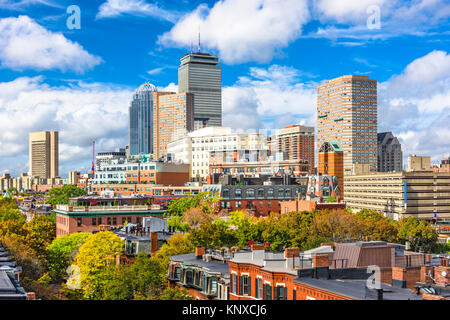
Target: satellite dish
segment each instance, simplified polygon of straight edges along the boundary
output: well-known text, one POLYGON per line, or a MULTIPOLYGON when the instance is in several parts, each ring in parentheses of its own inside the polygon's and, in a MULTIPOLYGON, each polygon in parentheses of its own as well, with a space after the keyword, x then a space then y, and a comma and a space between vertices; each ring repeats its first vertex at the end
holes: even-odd
POLYGON ((448 276, 446 275, 448 274, 444 271, 440 274, 444 277, 448 276))

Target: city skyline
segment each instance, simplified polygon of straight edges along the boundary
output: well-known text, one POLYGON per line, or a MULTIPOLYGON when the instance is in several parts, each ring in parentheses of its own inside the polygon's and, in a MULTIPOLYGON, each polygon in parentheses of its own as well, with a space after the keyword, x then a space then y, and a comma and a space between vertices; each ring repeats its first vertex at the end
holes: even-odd
MULTIPOLYGON (((0 43, 4 49, 0 49, 0 116, 4 132, 0 138, 0 173, 10 173, 15 176, 28 171, 27 137, 30 131, 60 131, 60 176, 73 170, 89 171, 91 160, 91 144, 95 139, 97 151, 110 151, 128 144, 128 108, 134 91, 147 80, 163 91, 177 92, 177 70, 180 58, 194 47, 194 53, 200 26, 202 52, 218 55, 223 77, 223 125, 239 129, 280 129, 287 125, 299 124, 316 126, 316 86, 336 77, 349 74, 367 75, 378 81, 378 132, 392 131, 402 145, 404 160, 409 154, 430 155, 434 163, 449 155, 450 131, 447 124, 450 120, 449 103, 450 57, 448 53, 448 31, 444 23, 449 16, 426 17, 433 9, 450 7, 442 1, 424 5, 422 13, 412 2, 361 1, 358 5, 348 4, 337 9, 327 1, 317 1, 317 7, 306 1, 285 1, 278 11, 272 8, 270 2, 259 0, 256 7, 239 0, 211 1, 204 5, 199 1, 186 2, 182 12, 176 1, 163 1, 158 7, 147 1, 119 1, 80 1, 81 15, 81 29, 68 30, 66 24, 69 2, 5 1, 0 4, 0 43), (230 16, 239 10, 246 14, 248 22, 267 31, 257 38, 253 28, 240 28, 240 35, 232 31, 220 32, 218 16, 230 16), (367 25, 369 3, 381 7, 381 29, 369 29, 367 25), (262 19, 263 11, 270 10, 273 19, 290 12, 281 23, 262 19), (43 39, 39 42, 30 42, 27 53, 20 50, 29 37, 43 39), (409 8, 409 18, 395 22, 402 9, 409 8), (421 21, 420 27, 400 28, 400 24, 411 26, 421 21), (45 50, 50 53, 43 59, 37 59, 45 50), (146 34, 150 41, 139 41, 146 34)), ((235 20, 241 23, 243 18, 237 14, 235 20)))

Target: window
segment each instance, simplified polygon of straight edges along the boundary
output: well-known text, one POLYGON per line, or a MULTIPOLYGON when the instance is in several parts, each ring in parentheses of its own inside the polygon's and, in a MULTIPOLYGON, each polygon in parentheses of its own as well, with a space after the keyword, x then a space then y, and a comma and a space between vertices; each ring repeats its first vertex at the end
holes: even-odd
POLYGON ((263 285, 262 278, 257 278, 255 284, 255 290, 256 298, 261 299, 263 298, 263 285))
POLYGON ((111 217, 107 217, 107 224, 110 225, 111 225, 111 217))
POLYGON ((231 277, 230 281, 231 283, 230 282, 231 292, 234 294, 238 294, 237 289, 238 285, 237 280, 237 276, 236 274, 232 274, 231 277))
POLYGON ((255 196, 255 190, 253 189, 250 189, 246 190, 247 197, 250 198, 254 198, 255 196))
POLYGON ((235 198, 241 198, 242 192, 242 190, 240 189, 236 189, 235 192, 235 198))
POLYGON ((258 189, 258 198, 264 198, 264 189, 258 189))
POLYGON ((117 221, 116 217, 113 217, 113 225, 117 225, 117 221))
POLYGON ((279 189, 278 194, 279 198, 283 198, 284 196, 284 190, 283 189, 279 189))
POLYGON ((223 198, 229 198, 229 190, 228 189, 224 189, 223 192, 223 198))
POLYGON ((250 295, 251 291, 250 288, 251 288, 250 284, 251 282, 251 278, 248 276, 241 276, 241 294, 244 295, 250 295))
POLYGON ((102 223, 102 219, 100 216, 98 219, 98 225, 101 225, 102 223))
POLYGON ((264 300, 272 300, 272 289, 271 285, 267 284, 265 284, 264 287, 264 300))
POLYGON ((82 224, 82 218, 77 218, 77 225, 79 228, 82 224))
POLYGON ((275 289, 275 300, 286 300, 286 296, 287 290, 284 286, 277 286, 275 289))
POLYGON ((267 194, 268 198, 272 198, 274 195, 274 189, 270 188, 269 190, 268 188, 267 194))
POLYGON ((92 225, 95 226, 96 224, 96 218, 92 218, 92 225))

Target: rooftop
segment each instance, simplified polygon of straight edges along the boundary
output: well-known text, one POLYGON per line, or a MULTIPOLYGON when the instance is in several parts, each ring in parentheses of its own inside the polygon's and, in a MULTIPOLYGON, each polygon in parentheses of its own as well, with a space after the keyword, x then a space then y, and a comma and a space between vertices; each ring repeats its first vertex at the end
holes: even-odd
POLYGON ((225 275, 229 275, 229 267, 227 262, 226 264, 226 260, 222 261, 216 260, 215 259, 207 260, 206 261, 200 258, 197 258, 193 252, 188 254, 183 254, 170 257, 171 261, 180 262, 186 265, 198 266, 204 269, 210 273, 213 273, 225 275))

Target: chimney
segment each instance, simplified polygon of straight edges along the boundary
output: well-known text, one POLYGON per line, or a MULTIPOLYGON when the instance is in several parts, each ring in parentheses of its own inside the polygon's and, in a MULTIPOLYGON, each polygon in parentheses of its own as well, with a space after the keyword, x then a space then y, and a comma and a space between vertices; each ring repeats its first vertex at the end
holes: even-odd
POLYGON ((202 259, 202 258, 205 253, 205 247, 203 247, 199 246, 195 248, 195 257, 198 259, 202 259))
POLYGON ((295 258, 300 256, 300 249, 295 247, 296 248, 286 248, 284 253, 284 257, 287 259, 288 258, 295 258))
POLYGON ((254 251, 261 250, 265 250, 265 246, 262 244, 255 244, 251 245, 251 250, 254 251))
POLYGON ((330 263, 329 254, 325 253, 318 253, 313 256, 313 267, 322 267, 329 266, 330 263))
POLYGON ((151 231, 150 235, 151 243, 151 254, 153 254, 157 252, 158 248, 158 234, 156 232, 152 233, 151 231))
POLYGON ((431 261, 432 255, 430 254, 426 254, 425 257, 425 262, 426 264, 431 263, 431 261))
POLYGON ((443 256, 440 260, 440 266, 447 267, 449 267, 449 259, 447 258, 443 258, 443 256))

